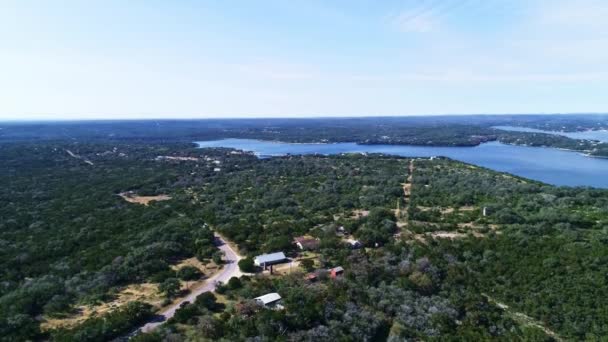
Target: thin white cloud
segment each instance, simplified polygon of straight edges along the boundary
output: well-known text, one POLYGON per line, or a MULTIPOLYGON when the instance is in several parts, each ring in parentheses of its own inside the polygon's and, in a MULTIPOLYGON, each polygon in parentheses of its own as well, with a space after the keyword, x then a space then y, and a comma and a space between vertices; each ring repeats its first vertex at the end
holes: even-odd
POLYGON ((388 16, 388 21, 390 25, 400 31, 405 32, 426 33, 439 30, 444 27, 444 20, 451 15, 463 7, 470 5, 470 0, 437 0, 433 1, 421 2, 420 6, 405 9, 395 14, 388 16))
POLYGON ((406 10, 394 16, 390 19, 391 25, 398 30, 402 32, 407 32, 424 33, 432 31, 438 28, 440 24, 438 20, 434 17, 432 12, 420 12, 413 10, 406 10))

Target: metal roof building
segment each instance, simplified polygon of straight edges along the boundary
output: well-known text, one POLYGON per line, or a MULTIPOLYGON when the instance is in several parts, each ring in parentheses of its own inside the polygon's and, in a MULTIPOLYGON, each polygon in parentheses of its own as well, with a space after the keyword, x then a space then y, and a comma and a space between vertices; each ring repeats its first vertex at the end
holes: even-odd
POLYGON ((270 304, 272 304, 282 299, 280 295, 277 293, 268 293, 268 294, 258 297, 254 298, 255 301, 266 306, 270 304))
POLYGON ((284 253, 282 252, 277 252, 275 253, 267 254, 256 256, 254 259, 254 264, 257 266, 263 266, 270 265, 283 262, 287 259, 284 253))

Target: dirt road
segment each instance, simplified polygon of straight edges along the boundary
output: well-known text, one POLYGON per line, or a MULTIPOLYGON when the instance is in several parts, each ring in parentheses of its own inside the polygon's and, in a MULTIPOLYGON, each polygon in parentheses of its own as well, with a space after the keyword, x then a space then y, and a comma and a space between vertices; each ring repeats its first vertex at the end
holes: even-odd
POLYGON ((225 263, 221 271, 205 281, 203 285, 195 289, 185 297, 165 308, 155 316, 153 321, 149 322, 138 329, 138 331, 145 332, 150 332, 170 318, 173 317, 176 311, 183 303, 190 302, 194 302, 197 296, 204 292, 213 291, 215 290, 217 282, 226 283, 231 277, 240 277, 242 274, 238 266, 238 262, 242 257, 227 243, 223 239, 216 235, 216 240, 219 249, 223 251, 225 263))

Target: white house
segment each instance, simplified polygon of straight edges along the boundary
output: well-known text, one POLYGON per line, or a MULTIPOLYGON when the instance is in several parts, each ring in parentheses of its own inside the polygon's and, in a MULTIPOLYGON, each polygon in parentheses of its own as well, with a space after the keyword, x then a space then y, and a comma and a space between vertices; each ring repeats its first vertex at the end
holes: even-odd
POLYGON ((279 301, 283 298, 277 293, 269 293, 262 296, 254 298, 254 299, 257 303, 262 305, 266 307, 282 308, 282 307, 279 303, 279 301))
POLYGON ((254 259, 254 263, 256 266, 266 268, 266 266, 268 266, 276 264, 285 262, 287 258, 283 252, 277 252, 275 253, 267 254, 256 256, 254 259))

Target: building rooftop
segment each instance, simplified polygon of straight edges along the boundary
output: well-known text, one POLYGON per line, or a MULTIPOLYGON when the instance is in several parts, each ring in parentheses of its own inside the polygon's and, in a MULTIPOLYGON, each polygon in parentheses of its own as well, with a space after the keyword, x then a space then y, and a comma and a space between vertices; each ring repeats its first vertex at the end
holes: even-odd
POLYGON ((260 255, 255 257, 255 261, 260 264, 278 261, 286 259, 285 253, 281 252, 275 252, 277 253, 266 254, 260 255))
POLYGON ((300 248, 309 249, 315 249, 319 247, 320 241, 317 239, 312 237, 306 236, 300 236, 302 237, 297 237, 293 240, 302 247, 300 248))
POLYGON ((345 272, 344 271, 343 267, 340 266, 333 268, 329 271, 337 273, 341 272, 345 272))
POLYGON ((260 303, 264 305, 267 305, 275 302, 281 299, 281 296, 277 293, 269 293, 262 296, 254 298, 255 301, 260 303))

